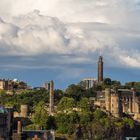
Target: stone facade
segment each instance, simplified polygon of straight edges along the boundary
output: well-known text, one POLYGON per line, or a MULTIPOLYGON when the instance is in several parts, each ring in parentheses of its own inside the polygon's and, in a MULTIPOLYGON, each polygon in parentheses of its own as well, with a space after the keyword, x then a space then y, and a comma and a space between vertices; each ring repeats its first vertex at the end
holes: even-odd
POLYGON ((84 89, 88 89, 93 88, 97 85, 97 79, 93 78, 84 78, 83 80, 82 78, 81 85, 82 86, 86 88, 84 89))
POLYGON ((29 117, 28 105, 21 105, 20 108, 20 113, 18 112, 14 112, 14 117, 21 117, 25 118, 29 117))
POLYGON ((21 109, 20 116, 23 117, 28 117, 28 105, 21 105, 20 111, 21 109))
POLYGON ((28 84, 22 81, 17 81, 15 78, 14 80, 8 79, 0 79, 0 90, 5 90, 7 94, 13 94, 13 90, 14 92, 16 89, 16 93, 19 94, 24 90, 26 89, 30 89, 31 88, 27 85, 28 84))
POLYGON ((22 124, 21 121, 18 121, 17 124, 17 131, 13 133, 12 138, 12 140, 26 140, 26 136, 27 135, 23 134, 22 128, 22 124))
POLYGON ((110 113, 114 116, 117 117, 121 117, 123 113, 127 113, 128 114, 135 119, 135 120, 140 121, 140 94, 133 89, 129 90, 130 89, 121 89, 115 90, 107 88, 103 91, 102 91, 100 96, 97 96, 97 98, 94 102, 95 105, 100 107, 110 113))
POLYGON ((43 84, 43 88, 45 88, 47 90, 51 89, 50 88, 50 82, 46 82, 43 84))
POLYGON ((0 79, 0 90, 12 90, 13 89, 12 80, 10 80, 0 79))

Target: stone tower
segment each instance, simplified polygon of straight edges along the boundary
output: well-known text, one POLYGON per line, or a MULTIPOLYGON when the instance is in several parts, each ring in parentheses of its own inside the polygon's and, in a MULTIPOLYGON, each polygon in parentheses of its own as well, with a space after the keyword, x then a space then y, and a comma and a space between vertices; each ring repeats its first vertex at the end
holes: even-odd
POLYGON ((106 88, 105 91, 105 104, 106 110, 110 112, 111 110, 111 89, 110 88, 106 88))
POLYGON ((18 121, 17 124, 17 133, 20 134, 22 133, 22 126, 21 121, 18 121))
POLYGON ((21 110, 20 115, 20 117, 27 117, 28 115, 28 105, 21 105, 20 110, 21 110))
POLYGON ((135 90, 136 89, 130 89, 132 90, 133 98, 133 103, 132 107, 134 115, 134 119, 138 121, 140 121, 140 96, 138 96, 135 90))
POLYGON ((49 103, 50 111, 50 115, 53 115, 54 111, 54 82, 52 81, 50 81, 50 105, 49 103))
POLYGON ((103 58, 104 57, 100 56, 98 62, 98 81, 99 83, 103 81, 103 58))
POLYGON ((113 91, 115 92, 111 94, 111 114, 116 117, 121 117, 122 113, 122 105, 120 95, 118 91, 116 90, 117 91, 113 91))
POLYGON ((138 113, 138 98, 137 98, 135 89, 130 89, 132 90, 133 98, 133 113, 138 113))

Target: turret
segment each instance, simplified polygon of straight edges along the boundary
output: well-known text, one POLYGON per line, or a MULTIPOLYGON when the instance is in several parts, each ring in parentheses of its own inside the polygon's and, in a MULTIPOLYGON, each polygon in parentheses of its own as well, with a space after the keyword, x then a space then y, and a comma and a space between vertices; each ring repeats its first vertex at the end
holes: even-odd
POLYGON ((111 95, 111 114, 116 117, 121 117, 122 113, 122 105, 120 95, 118 91, 116 89, 111 95))
POLYGON ((110 88, 106 88, 105 91, 105 106, 107 111, 110 111, 111 109, 111 89, 110 88))

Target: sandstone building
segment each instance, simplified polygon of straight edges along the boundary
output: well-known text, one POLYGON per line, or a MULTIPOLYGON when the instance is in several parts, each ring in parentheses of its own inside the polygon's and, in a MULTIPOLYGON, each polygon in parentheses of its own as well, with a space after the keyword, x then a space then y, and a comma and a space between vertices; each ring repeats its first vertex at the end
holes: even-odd
POLYGON ((20 112, 14 112, 14 117, 19 117, 28 118, 29 116, 28 105, 21 105, 20 108, 20 112))
POLYGON ((82 80, 80 85, 84 87, 86 88, 84 89, 89 89, 95 86, 96 84, 97 86, 97 80, 94 78, 86 78, 82 79, 82 80))
POLYGON ((45 88, 47 90, 51 89, 50 88, 50 82, 46 82, 43 84, 43 88, 45 88))
POLYGON ((133 89, 129 90, 130 89, 120 89, 116 90, 107 88, 99 94, 98 94, 97 98, 94 102, 94 106, 95 105, 99 107, 100 107, 105 110, 109 113, 116 117, 121 117, 123 113, 129 114, 131 117, 138 121, 140 121, 140 92, 138 92, 133 89))
POLYGON ((12 80, 10 80, 0 79, 0 90, 12 90, 13 89, 12 80))
MULTIPOLYGON (((121 117, 123 114, 124 113, 128 114, 133 118, 138 121, 140 121, 140 92, 132 88, 133 89, 114 89, 106 88, 105 90, 101 91, 97 91, 97 97, 91 100, 94 100, 94 105, 95 105, 101 108, 110 114, 111 114, 116 117, 121 117)), ((98 79, 96 82, 97 85, 102 83, 103 81, 103 58, 104 57, 100 56, 98 62, 98 79)), ((93 79, 84 79, 86 87, 86 89, 90 88, 94 85, 91 85, 91 81, 93 83, 96 81, 93 79)))

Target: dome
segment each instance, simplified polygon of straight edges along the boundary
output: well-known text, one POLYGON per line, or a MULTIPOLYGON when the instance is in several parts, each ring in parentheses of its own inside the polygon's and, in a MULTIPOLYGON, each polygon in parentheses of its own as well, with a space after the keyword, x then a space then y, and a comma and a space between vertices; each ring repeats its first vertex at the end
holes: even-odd
POLYGON ((17 82, 19 80, 15 78, 14 80, 13 78, 13 82, 17 82))
POLYGON ((0 105, 0 113, 5 114, 9 113, 8 112, 6 108, 0 105))

